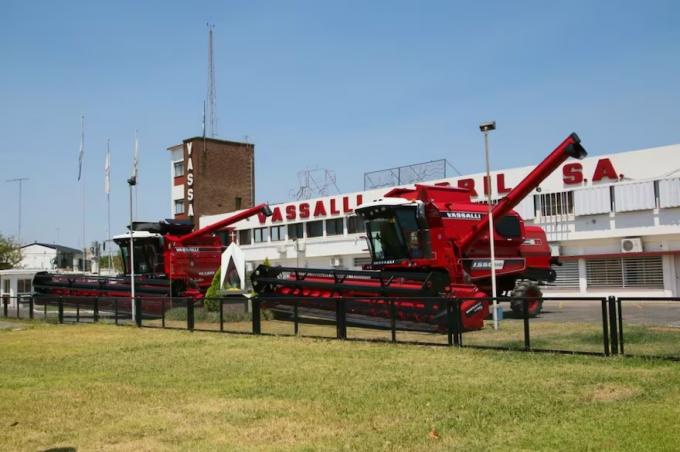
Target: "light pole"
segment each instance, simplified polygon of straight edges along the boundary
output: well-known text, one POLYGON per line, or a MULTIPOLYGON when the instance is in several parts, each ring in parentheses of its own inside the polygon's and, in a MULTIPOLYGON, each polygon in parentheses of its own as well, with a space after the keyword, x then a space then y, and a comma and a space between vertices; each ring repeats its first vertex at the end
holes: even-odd
POLYGON ((130 233, 130 249, 129 253, 130 259, 130 273, 131 295, 131 305, 133 322, 137 322, 136 313, 135 284, 134 260, 133 223, 133 188, 136 184, 136 176, 134 175, 127 181, 129 185, 130 221, 129 231, 130 233))
POLYGON ((496 125, 495 121, 491 121, 480 124, 480 130, 484 136, 487 188, 487 194, 489 234, 490 252, 490 263, 492 290, 493 320, 495 330, 498 329, 497 302, 496 272, 495 263, 495 252, 494 229, 492 206, 492 195, 493 187, 490 175, 490 167, 488 141, 488 133, 496 129, 496 125))

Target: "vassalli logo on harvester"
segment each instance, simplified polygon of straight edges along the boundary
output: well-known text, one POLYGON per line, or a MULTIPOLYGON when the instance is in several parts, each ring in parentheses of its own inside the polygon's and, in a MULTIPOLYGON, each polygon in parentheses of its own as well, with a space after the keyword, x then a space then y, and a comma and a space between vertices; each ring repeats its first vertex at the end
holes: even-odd
POLYGON ((483 214, 475 212, 465 212, 449 211, 441 212, 441 217, 451 219, 474 220, 481 220, 483 214))

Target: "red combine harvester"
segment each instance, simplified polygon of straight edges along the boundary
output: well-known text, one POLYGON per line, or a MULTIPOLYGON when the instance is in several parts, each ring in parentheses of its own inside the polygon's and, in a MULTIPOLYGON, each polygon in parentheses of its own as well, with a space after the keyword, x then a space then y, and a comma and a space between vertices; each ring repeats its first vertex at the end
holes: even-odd
MULTIPOLYGON (((270 217, 271 211, 267 204, 260 204, 201 229, 191 232, 193 226, 187 222, 167 220, 155 223, 133 223, 135 297, 151 299, 165 297, 190 297, 197 300, 202 299, 210 285, 216 270, 221 265, 221 257, 224 247, 216 232, 232 224, 260 213, 270 217)), ((36 274, 33 283, 35 292, 40 295, 48 295, 93 297, 131 297, 130 278, 130 233, 113 237, 123 255, 124 274, 116 277, 107 277, 79 274, 66 274, 43 272, 36 274)), ((120 308, 130 308, 129 303, 120 308)))
MULTIPOLYGON (((301 297, 300 306, 311 309, 334 309, 333 297, 348 297, 358 300, 346 304, 346 313, 355 315, 358 324, 367 317, 390 317, 390 305, 380 297, 401 297, 396 303, 398 320, 405 322, 427 323, 443 327, 446 316, 445 303, 427 302, 421 299, 428 297, 461 298, 462 327, 466 330, 480 329, 487 314, 491 289, 491 268, 489 256, 488 205, 484 203, 473 203, 469 190, 438 185, 433 186, 416 184, 414 188, 395 188, 381 198, 357 208, 356 213, 365 223, 372 263, 360 271, 259 266, 252 275, 253 288, 270 308, 285 311, 289 308, 275 299, 282 297, 301 297)), ((538 314, 541 309, 539 282, 553 282, 556 275, 551 266, 559 263, 551 255, 545 232, 538 226, 527 226, 513 208, 569 157, 580 159, 588 155, 574 132, 568 137, 523 180, 493 207, 497 285, 499 293, 532 298, 528 308, 530 316, 538 314)), ((522 312, 523 302, 518 299, 510 304, 513 310, 522 312)))

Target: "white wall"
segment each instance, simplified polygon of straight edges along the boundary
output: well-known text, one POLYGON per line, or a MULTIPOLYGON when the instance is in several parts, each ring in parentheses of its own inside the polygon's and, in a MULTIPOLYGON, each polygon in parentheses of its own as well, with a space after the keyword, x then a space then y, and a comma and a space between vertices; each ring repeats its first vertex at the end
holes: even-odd
MULTIPOLYGON (((18 281, 21 279, 27 279, 32 280, 37 271, 11 269, 13 270, 4 270, 0 271, 0 297, 3 295, 8 295, 11 297, 10 301, 10 305, 15 305, 17 294, 18 296, 18 281), (5 292, 5 281, 9 281, 9 292, 5 292)), ((32 284, 31 286, 31 292, 32 290, 32 284)))
POLYGON ((49 270, 55 268, 53 262, 57 255, 57 251, 56 249, 36 244, 32 245, 27 245, 21 249, 22 259, 19 265, 21 268, 30 269, 36 269, 49 270))

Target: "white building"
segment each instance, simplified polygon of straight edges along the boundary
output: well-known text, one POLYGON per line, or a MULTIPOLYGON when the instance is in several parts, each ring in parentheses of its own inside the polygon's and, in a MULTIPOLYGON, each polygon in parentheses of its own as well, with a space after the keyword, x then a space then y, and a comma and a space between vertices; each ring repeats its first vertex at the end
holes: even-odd
POLYGON ((11 304, 14 304, 16 297, 32 294, 32 279, 38 271, 68 271, 77 270, 82 264, 82 251, 72 248, 59 245, 41 243, 37 242, 21 247, 21 260, 16 269, 0 270, 0 297, 7 296, 11 298, 11 304))
POLYGON ((54 270, 58 269, 65 270, 76 270, 81 267, 83 254, 81 250, 54 244, 40 243, 37 242, 21 247, 21 254, 22 260, 18 266, 25 269, 48 270, 54 270))
MULTIPOLYGON (((594 294, 668 296, 680 296, 680 144, 585 158, 580 161, 569 159, 514 209, 529 223, 539 224, 546 230, 554 255, 559 255, 565 265, 556 268, 559 278, 548 291, 553 294, 594 294)), ((360 203, 378 198, 391 188, 374 190, 273 205, 274 215, 266 219, 255 217, 237 223, 231 238, 237 240, 244 251, 248 262, 253 266, 268 258, 272 263, 292 266, 358 268, 370 261, 362 228, 351 211, 360 203)), ((493 198, 500 198, 526 176, 533 167, 522 167, 492 172, 493 198)), ((483 173, 437 181, 474 190, 478 201, 485 200, 483 173)), ((225 218, 231 213, 200 217, 201 227, 225 218)))

